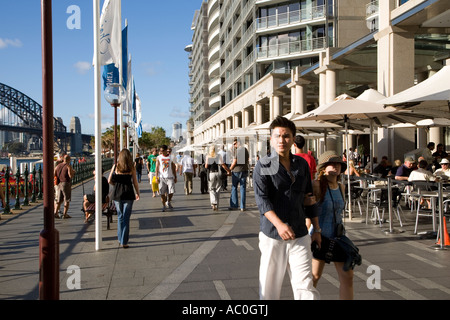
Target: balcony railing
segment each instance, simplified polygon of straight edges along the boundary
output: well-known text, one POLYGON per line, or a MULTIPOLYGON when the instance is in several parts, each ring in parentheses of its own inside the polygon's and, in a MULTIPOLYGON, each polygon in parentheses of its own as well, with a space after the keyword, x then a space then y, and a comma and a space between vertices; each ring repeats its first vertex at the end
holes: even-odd
POLYGON ((296 54, 318 50, 322 50, 326 48, 326 40, 325 36, 320 38, 315 38, 307 40, 296 41, 292 41, 288 43, 279 44, 275 45, 265 46, 257 48, 257 55, 258 59, 279 57, 282 56, 296 54))
POLYGON ((375 15, 379 13, 379 2, 378 0, 374 0, 372 1, 366 5, 366 18, 373 17, 371 16, 375 15))
POLYGON ((310 9, 293 11, 288 13, 282 13, 265 17, 257 18, 256 21, 257 25, 256 26, 257 30, 279 27, 297 23, 325 18, 326 14, 326 9, 324 5, 320 6, 317 6, 310 9))

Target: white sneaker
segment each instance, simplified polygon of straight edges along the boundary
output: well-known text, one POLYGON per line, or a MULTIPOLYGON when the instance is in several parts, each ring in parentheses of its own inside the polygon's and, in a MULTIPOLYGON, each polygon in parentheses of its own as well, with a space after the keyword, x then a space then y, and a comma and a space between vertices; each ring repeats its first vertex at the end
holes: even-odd
POLYGON ((172 207, 171 202, 166 202, 166 206, 170 209, 173 209, 173 205, 172 207))

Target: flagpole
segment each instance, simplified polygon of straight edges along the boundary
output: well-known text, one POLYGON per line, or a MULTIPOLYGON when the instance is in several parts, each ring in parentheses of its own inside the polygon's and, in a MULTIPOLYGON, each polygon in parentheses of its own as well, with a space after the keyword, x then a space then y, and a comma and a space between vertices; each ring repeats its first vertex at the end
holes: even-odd
MULTIPOLYGON (((122 44, 122 9, 121 0, 118 0, 119 4, 119 8, 120 26, 120 33, 119 37, 120 41, 119 49, 120 51, 118 56, 119 58, 119 83, 123 85, 123 71, 122 44)), ((119 108, 120 122, 120 148, 119 153, 123 148, 123 104, 121 104, 119 108)))
POLYGON ((93 0, 94 30, 94 74, 95 118, 95 173, 96 171, 95 180, 95 248, 97 251, 102 249, 102 201, 101 197, 102 193, 102 170, 101 147, 101 143, 102 139, 101 134, 101 87, 100 54, 99 49, 100 45, 99 41, 100 29, 100 0, 93 0))

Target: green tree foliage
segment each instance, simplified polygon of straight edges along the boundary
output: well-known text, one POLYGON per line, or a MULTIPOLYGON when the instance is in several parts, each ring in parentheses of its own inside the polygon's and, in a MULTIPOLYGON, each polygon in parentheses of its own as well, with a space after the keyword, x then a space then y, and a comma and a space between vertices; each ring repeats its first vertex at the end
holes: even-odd
POLYGON ((170 138, 166 137, 166 133, 164 129, 161 127, 153 127, 150 132, 143 132, 141 138, 139 138, 139 146, 144 150, 150 150, 155 147, 156 148, 164 144, 169 145, 170 143, 170 138))

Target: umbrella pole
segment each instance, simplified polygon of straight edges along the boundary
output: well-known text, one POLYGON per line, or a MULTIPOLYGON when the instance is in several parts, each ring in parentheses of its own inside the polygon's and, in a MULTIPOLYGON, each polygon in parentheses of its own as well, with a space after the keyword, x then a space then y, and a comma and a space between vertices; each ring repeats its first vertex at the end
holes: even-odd
POLYGON ((351 198, 350 181, 350 177, 349 158, 349 147, 348 128, 348 118, 346 115, 344 118, 345 127, 346 145, 346 152, 347 172, 347 177, 348 197, 348 206, 349 216, 349 220, 352 220, 352 209, 351 198))
POLYGON ((370 168, 370 174, 373 174, 374 165, 373 161, 374 157, 374 146, 373 127, 373 119, 371 119, 370 122, 370 150, 369 154, 370 168))

